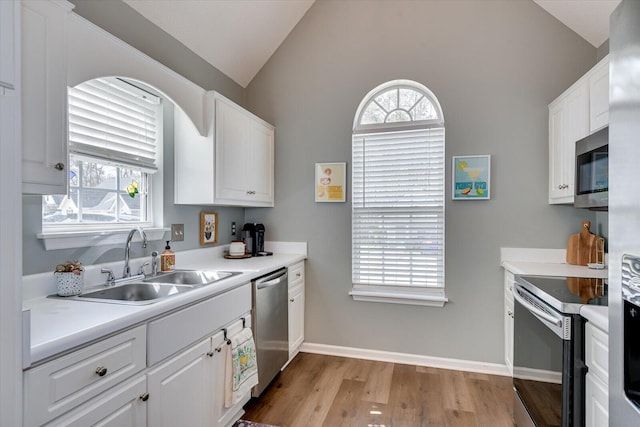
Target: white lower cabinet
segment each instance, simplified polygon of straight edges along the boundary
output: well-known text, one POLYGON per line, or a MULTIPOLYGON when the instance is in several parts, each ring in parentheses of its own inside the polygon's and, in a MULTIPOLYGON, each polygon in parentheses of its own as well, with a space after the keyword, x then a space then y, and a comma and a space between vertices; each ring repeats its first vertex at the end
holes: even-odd
POLYGON ((289 267, 289 283, 288 294, 289 300, 288 321, 289 361, 292 360, 299 351, 299 349, 304 340, 305 288, 304 261, 289 267))
POLYGON ((585 360, 588 370, 586 375, 585 392, 585 407, 586 427, 600 427, 608 425, 608 359, 609 355, 608 348, 608 333, 587 322, 585 326, 585 360))
POLYGON ((93 399, 76 409, 46 425, 60 427, 80 427, 93 426, 116 427, 141 427, 147 425, 147 381, 145 375, 141 375, 93 399))
POLYGON ((146 325, 141 325, 73 352, 26 371, 24 375, 24 422, 26 426, 39 426, 75 408, 134 375, 145 368, 146 344, 146 325))
POLYGON ((513 288, 515 280, 513 273, 505 269, 505 276, 504 280, 505 290, 504 323, 504 340, 505 346, 504 351, 505 363, 511 374, 513 370, 513 355, 514 311, 514 307, 513 288))
POLYGON ((24 371, 24 426, 149 426, 230 427, 243 413, 243 407, 250 399, 250 391, 231 407, 225 408, 224 392, 226 372, 225 355, 230 348, 226 336, 231 337, 247 325, 251 325, 251 285, 247 283, 229 291, 160 317, 24 371))
POLYGON ((586 404, 585 410, 586 422, 586 427, 603 427, 608 425, 608 390, 605 384, 592 374, 586 374, 585 394, 586 404))
POLYGON ((213 390, 211 379, 212 366, 211 347, 211 339, 207 338, 175 357, 153 369, 147 374, 149 398, 148 403, 148 422, 150 426, 162 426, 171 427, 178 426, 203 427, 212 425, 211 410, 213 390))

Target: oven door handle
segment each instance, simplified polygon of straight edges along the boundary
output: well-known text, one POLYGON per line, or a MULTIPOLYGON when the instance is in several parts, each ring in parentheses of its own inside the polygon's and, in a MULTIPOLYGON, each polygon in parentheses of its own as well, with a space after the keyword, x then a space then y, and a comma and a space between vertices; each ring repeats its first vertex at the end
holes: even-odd
POLYGON ((558 319, 552 316, 537 308, 520 296, 516 288, 513 294, 514 298, 518 302, 533 314, 540 319, 552 324, 558 327, 562 327, 562 319, 558 319))

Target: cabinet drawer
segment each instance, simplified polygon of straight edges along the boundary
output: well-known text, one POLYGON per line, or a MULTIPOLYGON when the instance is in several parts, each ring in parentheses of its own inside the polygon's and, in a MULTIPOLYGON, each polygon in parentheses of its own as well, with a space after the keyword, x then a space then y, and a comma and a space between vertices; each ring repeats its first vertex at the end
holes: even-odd
POLYGON ((585 326, 585 354, 586 364, 588 368, 588 372, 593 374, 603 382, 608 385, 608 334, 598 328, 587 322, 585 326))
POLYGON ((139 371, 145 368, 146 350, 146 326, 142 325, 86 347, 27 371, 24 375, 24 387, 25 425, 39 425, 58 416, 95 396, 139 371))
POLYGON ((288 268, 289 279, 289 288, 290 290, 304 282, 305 278, 304 261, 300 262, 288 268))
POLYGON ((211 334, 231 321, 240 317, 251 309, 251 285, 247 283, 239 287, 171 314, 149 323, 148 328, 148 344, 147 365, 151 366, 197 341, 211 334))

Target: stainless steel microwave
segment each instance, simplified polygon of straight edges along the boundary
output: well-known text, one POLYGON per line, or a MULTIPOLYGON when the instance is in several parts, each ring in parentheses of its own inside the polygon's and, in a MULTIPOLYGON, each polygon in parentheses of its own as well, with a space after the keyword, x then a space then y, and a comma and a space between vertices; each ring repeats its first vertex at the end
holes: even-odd
POLYGON ((609 176, 608 169, 608 126, 576 142, 575 185, 574 207, 595 210, 608 210, 608 181, 609 176))

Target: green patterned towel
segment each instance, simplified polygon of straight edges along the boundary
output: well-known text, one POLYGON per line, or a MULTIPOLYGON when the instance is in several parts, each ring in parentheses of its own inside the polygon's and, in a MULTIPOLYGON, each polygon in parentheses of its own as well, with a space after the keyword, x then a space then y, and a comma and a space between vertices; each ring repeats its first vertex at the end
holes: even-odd
POLYGON ((237 334, 231 337, 231 345, 226 345, 225 364, 225 407, 230 407, 242 399, 243 396, 250 392, 252 387, 258 384, 258 376, 255 344, 253 338, 251 328, 244 328, 237 334))

